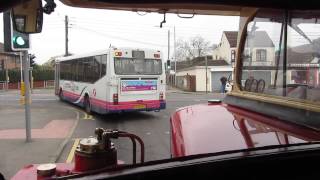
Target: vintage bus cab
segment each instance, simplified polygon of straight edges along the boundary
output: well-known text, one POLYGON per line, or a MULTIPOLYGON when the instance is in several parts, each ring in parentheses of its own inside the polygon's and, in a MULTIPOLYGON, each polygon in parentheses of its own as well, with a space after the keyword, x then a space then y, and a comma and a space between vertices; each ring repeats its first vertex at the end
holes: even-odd
POLYGON ((277 145, 302 143, 320 140, 320 83, 319 79, 320 37, 319 11, 285 10, 247 8, 242 8, 240 15, 240 24, 237 45, 237 58, 234 76, 233 88, 222 101, 212 100, 205 104, 190 106, 178 109, 171 117, 171 130, 172 156, 177 157, 234 150, 277 145))
MULTIPOLYGON (((170 118, 171 134, 171 154, 173 158, 149 162, 143 162, 144 146, 142 140, 135 135, 127 132, 97 128, 94 132, 96 136, 81 140, 80 145, 76 150, 74 163, 58 163, 39 165, 29 165, 19 171, 12 179, 69 179, 73 178, 92 179, 223 179, 319 179, 319 169, 316 164, 320 161, 320 85, 319 80, 320 36, 319 5, 315 6, 315 1, 282 1, 278 0, 260 1, 249 0, 237 1, 233 0, 215 1, 131 1, 106 1, 61 0, 66 4, 78 7, 97 8, 166 13, 177 13, 223 15, 240 15, 240 23, 237 44, 236 65, 234 71, 232 90, 221 100, 208 100, 208 103, 190 106, 177 109, 170 118), (133 164, 125 165, 117 161, 115 149, 111 139, 128 136, 133 142, 134 157, 133 164), (136 140, 140 143, 141 163, 137 164, 135 160, 136 140)), ((117 78, 127 81, 131 76, 117 78)), ((118 83, 117 87, 126 89, 118 83)))

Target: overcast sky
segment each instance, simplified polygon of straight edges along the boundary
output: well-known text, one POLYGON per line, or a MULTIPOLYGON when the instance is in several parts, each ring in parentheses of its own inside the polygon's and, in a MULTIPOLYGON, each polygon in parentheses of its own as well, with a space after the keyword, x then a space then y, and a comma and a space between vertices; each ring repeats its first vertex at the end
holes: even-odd
MULTIPOLYGON (((102 10, 92 9, 77 8, 66 6, 58 1, 56 1, 57 7, 53 13, 49 15, 44 15, 44 20, 43 31, 39 34, 31 35, 31 47, 30 52, 36 55, 36 62, 41 64, 47 61, 50 57, 65 54, 65 36, 64 21, 65 15, 68 15, 70 23, 69 28, 69 52, 76 54, 90 52, 103 49, 107 49, 110 45, 117 47, 152 48, 162 51, 165 59, 167 58, 167 54, 168 30, 170 30, 171 38, 171 56, 173 53, 173 28, 175 25, 176 33, 176 39, 182 38, 185 39, 199 35, 212 43, 216 44, 220 42, 222 31, 234 31, 238 30, 238 26, 239 17, 208 16, 196 15, 190 19, 183 19, 174 14, 168 14, 166 18, 167 23, 163 24, 163 28, 159 28, 160 23, 163 19, 163 15, 157 13, 139 14, 135 12, 102 10)), ((1 20, 0 29, 3 32, 3 23, 1 20)), ((1 33, 0 37, 0 41, 3 42, 3 33, 1 33)), ((2 19, 2 13, 0 18, 2 19)))

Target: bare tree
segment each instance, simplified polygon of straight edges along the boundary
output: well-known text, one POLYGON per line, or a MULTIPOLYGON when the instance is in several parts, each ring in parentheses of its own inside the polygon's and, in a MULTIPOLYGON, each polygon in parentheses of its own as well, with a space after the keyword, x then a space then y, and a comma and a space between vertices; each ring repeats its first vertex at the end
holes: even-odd
POLYGON ((183 61, 187 59, 189 53, 188 52, 189 46, 187 42, 182 39, 178 39, 176 43, 176 57, 178 61, 183 61))
POLYGON ((202 37, 198 35, 199 36, 191 37, 188 41, 182 40, 184 39, 179 39, 176 44, 177 49, 176 50, 176 56, 178 60, 182 60, 191 59, 198 57, 200 57, 206 55, 211 51, 214 49, 215 45, 210 45, 210 42, 206 40, 202 37))

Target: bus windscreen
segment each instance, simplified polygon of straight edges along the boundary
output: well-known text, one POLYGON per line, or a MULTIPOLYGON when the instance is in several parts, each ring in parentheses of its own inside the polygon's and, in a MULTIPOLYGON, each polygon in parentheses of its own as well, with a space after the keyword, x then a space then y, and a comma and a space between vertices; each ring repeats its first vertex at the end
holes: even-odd
POLYGON ((115 73, 121 75, 160 75, 162 72, 162 64, 161 60, 157 59, 146 59, 126 58, 122 58, 118 57, 120 58, 115 58, 115 73))

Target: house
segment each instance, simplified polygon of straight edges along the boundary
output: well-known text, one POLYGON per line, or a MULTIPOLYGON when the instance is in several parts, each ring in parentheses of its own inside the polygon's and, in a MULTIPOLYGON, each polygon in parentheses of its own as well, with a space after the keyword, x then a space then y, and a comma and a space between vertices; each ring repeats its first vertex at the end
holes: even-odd
POLYGON ((13 69, 20 68, 20 57, 19 53, 7 52, 4 51, 4 44, 2 43, 0 43, 0 71, 7 69, 13 69))
MULTIPOLYGON (((272 41, 267 32, 263 31, 256 31, 253 36, 255 38, 247 38, 244 56, 249 58, 247 58, 245 63, 251 63, 251 65, 271 65, 273 59, 275 55, 275 50, 274 45, 272 41)), ((235 60, 236 56, 237 41, 238 31, 224 31, 222 34, 221 41, 217 47, 213 52, 212 56, 214 60, 221 60, 221 59, 225 60, 228 64, 232 64, 235 60)))
MULTIPOLYGON (((243 58, 243 66, 254 66, 257 70, 260 67, 270 66, 274 66, 275 60, 274 62, 275 56, 275 47, 273 42, 269 36, 266 31, 255 31, 254 33, 247 37, 244 52, 242 56, 243 58)), ((230 64, 233 68, 236 57, 237 40, 238 32, 236 31, 224 31, 222 34, 221 41, 218 46, 213 52, 213 58, 216 60, 224 60, 230 64)), ((267 84, 271 84, 272 75, 270 71, 254 71, 254 70, 249 73, 245 71, 242 75, 242 79, 246 79, 250 76, 253 76, 258 79, 265 79, 267 84)), ((222 76, 229 73, 224 70, 226 69, 220 69, 217 66, 212 72, 212 76, 222 76)), ((213 83, 219 83, 218 80, 213 83)), ((219 79, 219 77, 214 78, 219 79)))
POLYGON ((218 44, 217 48, 213 50, 212 56, 214 60, 224 60, 229 64, 233 64, 231 63, 235 61, 236 50, 237 44, 237 36, 238 32, 236 31, 223 31, 221 39, 219 44, 218 44))
MULTIPOLYGON (((232 72, 232 68, 230 66, 226 61, 222 60, 213 60, 211 56, 207 56, 207 64, 206 62, 206 58, 204 57, 198 57, 188 61, 185 61, 177 62, 176 84, 178 88, 189 91, 198 91, 196 92, 202 91, 202 92, 206 91, 211 92, 214 88, 217 85, 213 85, 212 81, 217 81, 214 79, 212 79, 211 72, 211 70, 215 68, 216 67, 224 68, 228 70, 228 72, 232 72)), ((218 85, 220 88, 220 84, 218 85)), ((173 65, 174 67, 174 62, 173 65)), ((220 82, 220 78, 219 81, 220 82)))
MULTIPOLYGON (((206 91, 218 92, 221 88, 221 77, 225 77, 231 80, 232 78, 234 64, 236 57, 237 41, 238 31, 224 31, 222 34, 221 40, 216 49, 214 49, 211 57, 207 59, 207 69, 205 65, 205 57, 196 58, 190 61, 177 62, 177 74, 176 72, 177 80, 176 85, 183 89, 191 91, 206 91), (207 75, 207 81, 206 78, 206 73, 207 75)), ((243 66, 254 66, 258 67, 263 66, 274 66, 275 50, 274 44, 271 39, 265 31, 256 31, 254 34, 254 38, 247 38, 244 54, 244 59, 243 66)), ((266 79, 271 82, 271 71, 257 71, 256 77, 266 79)), ((250 75, 245 72, 242 77, 245 78, 250 75)))

